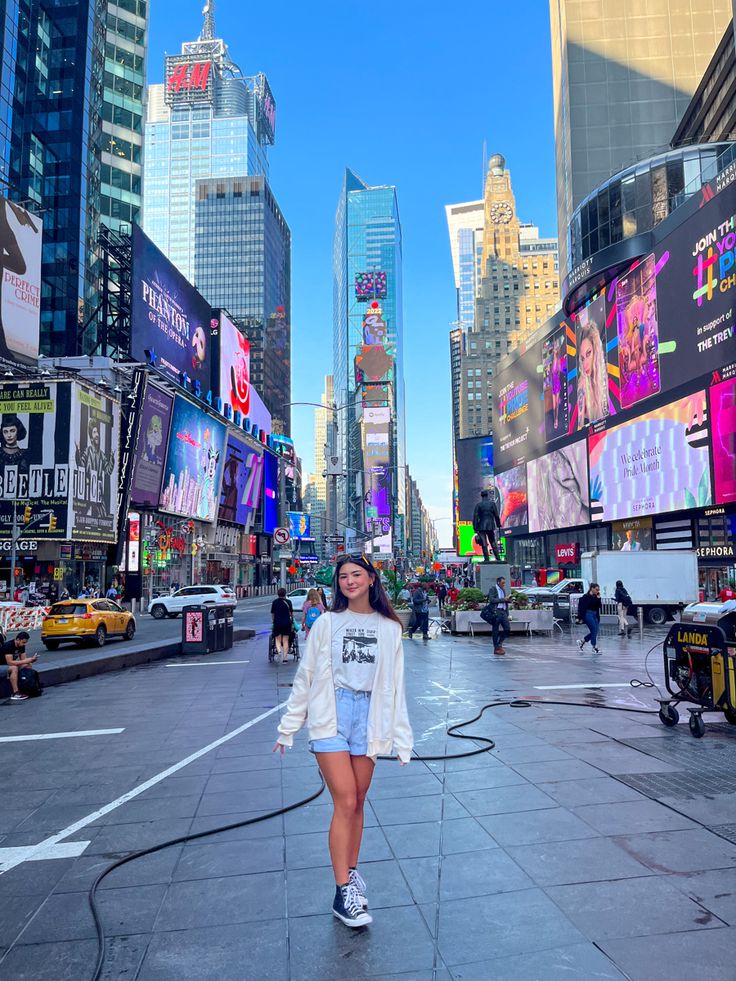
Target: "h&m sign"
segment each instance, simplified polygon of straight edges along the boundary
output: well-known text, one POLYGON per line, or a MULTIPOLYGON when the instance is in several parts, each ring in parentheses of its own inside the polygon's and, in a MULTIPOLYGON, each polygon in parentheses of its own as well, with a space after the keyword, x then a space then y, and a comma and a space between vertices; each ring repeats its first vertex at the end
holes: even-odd
POLYGON ((166 71, 165 102, 170 105, 176 102, 208 101, 213 96, 213 85, 214 65, 213 61, 194 61, 189 58, 183 58, 179 57, 166 58, 166 71))

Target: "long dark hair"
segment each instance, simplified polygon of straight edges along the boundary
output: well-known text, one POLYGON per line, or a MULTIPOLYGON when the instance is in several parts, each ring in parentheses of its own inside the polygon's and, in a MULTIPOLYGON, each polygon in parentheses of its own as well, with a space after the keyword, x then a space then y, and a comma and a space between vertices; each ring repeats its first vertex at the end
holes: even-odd
POLYGON ((339 574, 341 567, 349 563, 354 564, 364 569, 373 577, 368 596, 371 608, 382 616, 403 626, 393 607, 376 571, 369 559, 363 554, 357 556, 347 555, 338 559, 333 579, 333 597, 331 607, 331 612, 341 612, 348 609, 348 600, 339 588, 339 574))

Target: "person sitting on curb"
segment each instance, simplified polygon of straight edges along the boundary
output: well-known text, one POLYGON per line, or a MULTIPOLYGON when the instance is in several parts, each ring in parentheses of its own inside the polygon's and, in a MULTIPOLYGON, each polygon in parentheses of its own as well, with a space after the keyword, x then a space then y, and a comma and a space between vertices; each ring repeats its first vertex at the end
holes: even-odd
POLYGON ((25 657, 25 649, 31 635, 25 631, 20 631, 14 639, 6 641, 0 649, 0 653, 3 655, 7 666, 8 676, 12 690, 11 701, 19 701, 27 699, 27 695, 20 692, 18 684, 18 673, 21 668, 29 667, 37 660, 38 656, 25 657))

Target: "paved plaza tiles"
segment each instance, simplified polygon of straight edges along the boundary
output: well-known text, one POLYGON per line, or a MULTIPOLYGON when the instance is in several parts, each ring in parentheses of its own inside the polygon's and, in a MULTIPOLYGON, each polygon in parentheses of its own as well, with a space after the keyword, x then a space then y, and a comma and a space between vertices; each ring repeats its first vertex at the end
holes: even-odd
MULTIPOLYGON (((106 878, 98 893, 107 939, 104 979, 150 981, 339 981, 488 981, 703 978, 734 981, 736 958, 736 733, 712 716, 703 740, 692 739, 685 724, 668 731, 651 715, 602 710, 598 706, 652 707, 652 691, 625 686, 631 677, 643 678, 644 652, 663 636, 646 632, 642 641, 603 634, 603 656, 580 655, 569 635, 511 639, 505 657, 493 657, 488 637, 405 641, 408 701, 419 754, 458 753, 466 745, 445 736, 448 723, 471 717, 488 701, 526 697, 584 701, 585 707, 542 705, 491 710, 470 731, 496 740, 493 753, 448 762, 379 763, 369 796, 361 869, 367 882, 374 924, 351 932, 330 915, 333 886, 326 837, 331 810, 325 794, 306 807, 252 826, 178 845, 126 865, 106 878)), ((4 779, 0 812, 0 902, 0 980, 8 981, 82 981, 92 976, 98 944, 86 894, 95 876, 118 856, 172 837, 246 819, 305 797, 320 785, 304 732, 283 759, 272 753, 279 704, 286 700, 295 667, 268 665, 263 633, 204 665, 204 658, 164 662, 53 688, 37 701, 0 706, 0 742, 4 779), (53 735, 43 740, 10 739, 29 735, 53 735)), ((648 665, 661 680, 661 655, 655 651, 648 665)))

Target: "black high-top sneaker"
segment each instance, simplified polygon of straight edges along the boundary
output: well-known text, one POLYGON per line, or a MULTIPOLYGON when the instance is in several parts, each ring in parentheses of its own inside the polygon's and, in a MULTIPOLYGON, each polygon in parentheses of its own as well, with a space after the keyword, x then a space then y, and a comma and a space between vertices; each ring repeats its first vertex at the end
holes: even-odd
POLYGON ((358 892, 354 885, 348 883, 347 885, 337 886, 332 909, 333 915, 339 919, 347 926, 351 928, 366 926, 372 923, 372 918, 360 903, 358 892))

